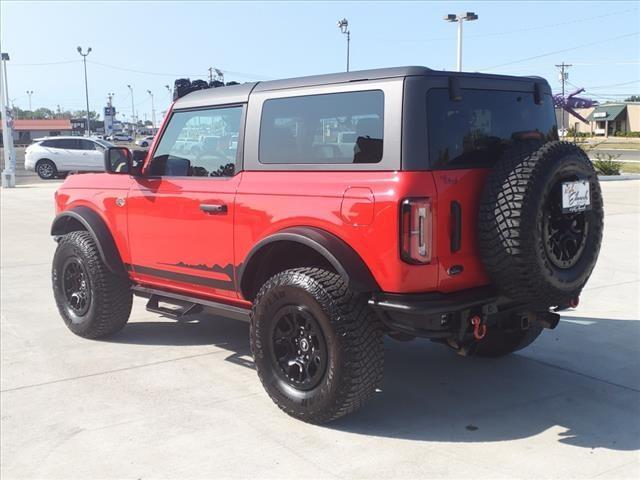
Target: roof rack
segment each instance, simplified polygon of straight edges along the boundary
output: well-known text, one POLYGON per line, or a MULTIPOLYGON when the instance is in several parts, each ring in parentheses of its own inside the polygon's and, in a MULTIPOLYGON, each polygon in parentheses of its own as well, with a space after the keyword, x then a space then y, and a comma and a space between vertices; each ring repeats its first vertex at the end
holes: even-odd
POLYGON ((208 82, 204 80, 194 80, 192 81, 188 78, 174 80, 173 100, 175 101, 184 96, 194 91, 211 88, 216 88, 226 86, 238 85, 239 82, 232 81, 225 83, 219 80, 212 80, 208 82))

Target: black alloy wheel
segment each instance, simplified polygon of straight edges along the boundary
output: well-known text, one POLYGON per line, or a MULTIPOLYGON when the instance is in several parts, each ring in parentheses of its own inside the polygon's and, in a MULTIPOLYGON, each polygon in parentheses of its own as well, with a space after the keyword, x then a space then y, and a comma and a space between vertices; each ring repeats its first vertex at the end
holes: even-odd
POLYGON ((276 312, 273 323, 272 336, 273 346, 271 355, 275 371, 278 372, 279 377, 293 387, 302 390, 311 390, 319 384, 325 372, 327 363, 327 345, 320 326, 310 311, 303 306, 295 305, 287 305, 276 312))
POLYGON ((62 268, 62 285, 67 308, 73 312, 75 318, 82 317, 88 312, 92 298, 89 277, 83 264, 78 257, 69 257, 62 268))

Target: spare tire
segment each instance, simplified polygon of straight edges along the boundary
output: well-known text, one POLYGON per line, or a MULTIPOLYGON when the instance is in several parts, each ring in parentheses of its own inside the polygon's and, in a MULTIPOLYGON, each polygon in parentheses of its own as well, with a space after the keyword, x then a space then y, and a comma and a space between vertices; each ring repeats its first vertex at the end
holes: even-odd
POLYGON ((579 296, 595 265, 600 247, 603 229, 603 205, 600 187, 593 165, 583 150, 571 143, 555 141, 544 144, 522 141, 509 147, 488 176, 482 196, 479 212, 479 243, 482 259, 490 279, 504 295, 514 300, 546 307, 564 304, 579 296), (563 189, 574 188, 578 190, 580 180, 589 185, 589 206, 563 210, 563 189))

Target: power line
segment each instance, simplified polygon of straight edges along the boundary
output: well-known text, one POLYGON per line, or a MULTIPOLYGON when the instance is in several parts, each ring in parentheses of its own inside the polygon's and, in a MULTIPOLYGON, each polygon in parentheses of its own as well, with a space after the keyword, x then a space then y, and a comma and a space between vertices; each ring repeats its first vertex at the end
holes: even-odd
POLYGON ((640 80, 632 80, 634 81, 630 81, 621 83, 605 85, 585 87, 585 88, 592 89, 597 89, 604 88, 621 86, 628 85, 636 83, 640 83, 640 80))
MULTIPOLYGON (((208 73, 204 72, 188 74, 184 73, 175 73, 153 72, 134 69, 93 61, 87 61, 89 63, 112 69, 148 75, 178 78, 183 77, 206 77, 208 73)), ((250 73, 246 73, 221 69, 224 73, 245 78, 260 78, 267 79, 270 77, 250 73)))
POLYGON ((503 32, 492 33, 471 35, 470 37, 487 37, 518 33, 536 30, 568 25, 608 17, 638 10, 636 8, 629 9, 596 16, 572 20, 558 23, 543 25, 503 32))
MULTIPOLYGON (((588 21, 627 13, 638 10, 637 8, 632 8, 630 9, 622 10, 601 15, 572 20, 556 23, 540 25, 530 27, 499 32, 469 35, 467 38, 481 38, 499 36, 513 34, 519 34, 523 32, 532 31, 556 27, 588 21)), ((415 42, 417 43, 450 40, 450 37, 434 37, 436 38, 420 39, 401 39, 400 42, 415 42)))
POLYGON ((46 62, 42 63, 11 63, 12 68, 13 67, 32 66, 44 66, 59 65, 63 64, 80 63, 83 61, 81 60, 71 60, 67 61, 46 62))
POLYGON ((578 49, 603 43, 632 36, 638 35, 640 32, 636 31, 636 32, 629 33, 614 37, 572 47, 555 51, 533 56, 509 62, 485 68, 478 70, 479 72, 491 70, 505 66, 525 62, 531 60, 545 57, 578 49))

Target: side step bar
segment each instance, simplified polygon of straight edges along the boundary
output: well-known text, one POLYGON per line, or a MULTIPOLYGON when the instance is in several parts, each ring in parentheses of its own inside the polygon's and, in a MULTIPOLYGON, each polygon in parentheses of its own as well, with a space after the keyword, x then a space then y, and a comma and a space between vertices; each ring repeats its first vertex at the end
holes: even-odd
POLYGON ((239 307, 213 301, 185 295, 136 285, 131 288, 135 294, 149 299, 147 306, 147 310, 177 319, 190 313, 198 313, 204 306, 211 313, 228 318, 250 322, 249 309, 239 307), (176 308, 160 305, 160 302, 171 305, 176 308))

